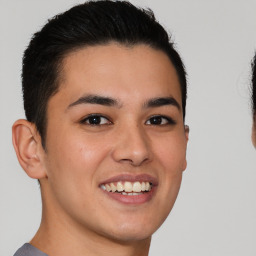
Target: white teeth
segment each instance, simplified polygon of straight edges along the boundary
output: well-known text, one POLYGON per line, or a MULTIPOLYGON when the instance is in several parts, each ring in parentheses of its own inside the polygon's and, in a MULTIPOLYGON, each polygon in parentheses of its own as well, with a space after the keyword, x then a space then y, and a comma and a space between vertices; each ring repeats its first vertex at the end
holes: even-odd
POLYGON ((124 187, 122 183, 120 182, 118 182, 117 185, 117 190, 118 192, 122 192, 124 189, 124 187))
POLYGON ((125 192, 132 192, 133 190, 133 186, 131 182, 125 182, 124 184, 124 188, 125 192))
POLYGON ((150 182, 141 182, 137 181, 133 183, 133 182, 126 181, 124 183, 120 181, 116 183, 114 183, 103 184, 99 187, 102 187, 100 188, 109 192, 118 192, 124 195, 137 195, 142 194, 143 191, 149 191, 151 190, 151 186, 150 182))
POLYGON ((141 191, 145 191, 146 187, 145 182, 142 182, 141 185, 141 191))
POLYGON ((148 191, 150 190, 150 186, 151 187, 149 182, 146 182, 145 185, 145 190, 148 191))
POLYGON ((110 192, 111 191, 111 187, 107 184, 105 186, 107 191, 110 192))
POLYGON ((140 182, 135 182, 133 185, 133 190, 132 188, 133 192, 141 192, 142 191, 141 187, 142 187, 140 182))
POLYGON ((117 190, 115 185, 112 183, 110 183, 111 191, 114 192, 117 190))

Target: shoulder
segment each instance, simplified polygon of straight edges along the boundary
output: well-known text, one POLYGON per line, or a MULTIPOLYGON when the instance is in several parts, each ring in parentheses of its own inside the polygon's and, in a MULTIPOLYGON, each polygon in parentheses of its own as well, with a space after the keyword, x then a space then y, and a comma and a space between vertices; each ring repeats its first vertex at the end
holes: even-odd
POLYGON ((27 243, 22 246, 22 247, 18 249, 14 255, 15 256, 46 256, 48 255, 44 253, 39 250, 30 244, 28 243, 27 243))

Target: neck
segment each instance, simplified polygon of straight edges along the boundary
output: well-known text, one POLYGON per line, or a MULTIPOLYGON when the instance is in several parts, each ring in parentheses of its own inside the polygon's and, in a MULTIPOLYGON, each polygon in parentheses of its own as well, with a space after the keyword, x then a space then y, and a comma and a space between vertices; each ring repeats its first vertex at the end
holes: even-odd
POLYGON ((84 228, 82 224, 74 221, 66 215, 54 207, 48 207, 48 201, 47 203, 43 199, 43 211, 41 224, 36 234, 30 243, 37 248, 50 256, 67 256, 71 255, 82 256, 99 256, 103 255, 108 256, 108 255, 115 256, 115 255, 122 256, 147 256, 149 251, 151 237, 145 238, 147 239, 137 240, 121 241, 106 234, 100 234, 92 230, 88 230, 88 228, 84 228))
POLYGON ((122 242, 108 239, 102 236, 98 236, 91 234, 79 234, 79 232, 75 231, 73 227, 65 226, 67 227, 58 228, 58 225, 54 224, 47 223, 47 224, 42 221, 39 230, 31 241, 31 244, 48 255, 51 256, 67 256, 71 255, 82 256, 98 256, 102 255, 109 256, 107 255, 116 256, 114 255, 123 256, 147 256, 148 254, 150 243, 150 238, 148 239, 137 241, 122 242), (54 226, 55 230, 52 230, 54 226))

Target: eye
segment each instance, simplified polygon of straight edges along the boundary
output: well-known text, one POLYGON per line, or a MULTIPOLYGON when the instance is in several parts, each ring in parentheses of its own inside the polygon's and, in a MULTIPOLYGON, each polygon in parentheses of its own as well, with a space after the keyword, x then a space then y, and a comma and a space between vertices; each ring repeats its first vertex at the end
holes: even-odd
POLYGON ((93 125, 97 126, 98 125, 107 125, 111 124, 111 121, 107 118, 98 114, 92 114, 88 116, 87 117, 80 121, 80 123, 90 125, 94 126, 93 125))
POLYGON ((154 116, 153 116, 146 121, 146 125, 169 125, 173 124, 172 125, 176 124, 176 123, 172 118, 160 115, 156 115, 154 116))

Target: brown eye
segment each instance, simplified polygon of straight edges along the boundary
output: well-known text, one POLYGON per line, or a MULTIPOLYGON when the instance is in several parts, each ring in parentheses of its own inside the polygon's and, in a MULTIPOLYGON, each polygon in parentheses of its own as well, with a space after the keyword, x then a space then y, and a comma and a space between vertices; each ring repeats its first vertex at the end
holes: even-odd
POLYGON ((157 115, 155 116, 154 116, 147 120, 146 123, 148 125, 162 125, 175 124, 175 122, 170 118, 165 116, 157 115))
POLYGON ((98 115, 91 115, 87 117, 81 121, 82 124, 93 125, 104 125, 111 124, 111 123, 106 117, 98 115))

